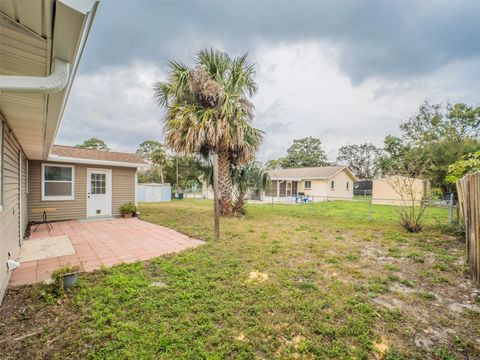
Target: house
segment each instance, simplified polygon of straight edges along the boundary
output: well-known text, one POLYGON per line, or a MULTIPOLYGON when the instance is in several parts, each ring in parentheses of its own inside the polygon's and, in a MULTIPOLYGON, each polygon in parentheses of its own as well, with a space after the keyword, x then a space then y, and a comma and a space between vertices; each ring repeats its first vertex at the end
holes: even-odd
POLYGON ((391 205, 401 206, 405 205, 409 206, 413 205, 417 205, 427 196, 429 189, 429 181, 423 179, 400 176, 397 175, 373 180, 372 197, 372 204, 391 205))
POLYGON ((331 200, 340 199, 353 199, 353 184, 356 179, 354 175, 347 166, 327 166, 325 167, 293 168, 285 169, 277 169, 268 171, 269 179, 265 196, 278 199, 283 198, 287 200, 292 200, 299 195, 305 195, 311 197, 313 201, 331 200))
MULTIPOLYGON (((80 59, 90 31, 98 2, 90 0, 79 1, 57 0, 31 1, 23 0, 0 1, 0 195, 0 301, 4 294, 11 272, 9 259, 14 260, 19 252, 29 220, 38 220, 38 215, 33 215, 28 211, 37 206, 60 207, 64 204, 80 201, 87 190, 87 168, 110 168, 112 177, 122 176, 128 172, 134 173, 134 167, 119 167, 117 162, 89 162, 74 154, 70 156, 53 146, 80 59), (50 196, 58 197, 52 203, 50 196)), ((82 216, 77 209, 58 217, 82 216)), ((93 186, 103 186, 103 175, 93 186)))
POLYGON ((60 145, 53 145, 51 153, 46 160, 28 160, 28 193, 27 197, 28 221, 42 221, 43 212, 35 212, 35 209, 49 208, 53 209, 47 215, 49 220, 67 220, 100 217, 112 217, 120 216, 120 205, 127 203, 137 203, 137 170, 144 167, 148 166, 141 158, 134 154, 109 151, 92 150, 60 145))

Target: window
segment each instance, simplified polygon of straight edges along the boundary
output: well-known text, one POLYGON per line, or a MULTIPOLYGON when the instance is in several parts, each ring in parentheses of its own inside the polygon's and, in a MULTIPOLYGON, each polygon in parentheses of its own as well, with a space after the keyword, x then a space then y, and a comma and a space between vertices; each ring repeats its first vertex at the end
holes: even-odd
POLYGON ((2 119, 0 117, 0 211, 2 211, 3 207, 3 158, 3 131, 4 127, 2 119))
POLYGON ((346 190, 349 191, 349 183, 347 180, 346 185, 346 190))
POLYGON ((46 201, 51 200, 74 200, 74 166, 72 165, 42 164, 42 200, 46 201))
POLYGON ((106 194, 106 174, 95 173, 91 173, 91 186, 90 193, 93 194, 106 194))
POLYGON ((335 182, 333 181, 331 181, 331 190, 334 190, 335 188, 335 182))
POLYGON ((305 181, 304 184, 304 189, 311 189, 311 181, 305 181))

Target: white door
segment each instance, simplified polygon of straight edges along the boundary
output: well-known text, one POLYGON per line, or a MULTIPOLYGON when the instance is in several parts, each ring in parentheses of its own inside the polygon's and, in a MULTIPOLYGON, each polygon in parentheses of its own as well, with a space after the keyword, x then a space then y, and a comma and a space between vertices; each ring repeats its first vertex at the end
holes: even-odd
POLYGON ((112 216, 112 178, 110 169, 101 169, 87 168, 87 217, 91 217, 112 216))

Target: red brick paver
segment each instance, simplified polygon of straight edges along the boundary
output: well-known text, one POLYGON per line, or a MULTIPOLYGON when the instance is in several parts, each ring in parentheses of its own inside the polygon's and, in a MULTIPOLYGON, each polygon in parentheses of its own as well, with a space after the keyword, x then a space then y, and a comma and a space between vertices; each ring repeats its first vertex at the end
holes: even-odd
POLYGON ((109 267, 122 263, 129 263, 141 260, 145 260, 171 253, 179 252, 191 247, 195 247, 204 243, 200 240, 194 239, 168 228, 143 221, 136 218, 126 219, 122 218, 88 222, 72 221, 53 223, 53 228, 50 232, 42 225, 36 231, 31 233, 30 239, 42 238, 52 236, 64 235, 68 236, 75 250, 75 254, 33 261, 23 262, 20 267, 13 271, 9 285, 14 286, 40 282, 48 279, 54 270, 64 265, 79 265, 82 271, 92 271, 98 269, 103 265, 109 267))

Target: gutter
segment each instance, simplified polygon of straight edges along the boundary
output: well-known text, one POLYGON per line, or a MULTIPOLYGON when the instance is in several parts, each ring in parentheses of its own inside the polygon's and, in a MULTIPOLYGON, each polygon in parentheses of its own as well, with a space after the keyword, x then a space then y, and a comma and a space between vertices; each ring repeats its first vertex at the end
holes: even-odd
POLYGON ((60 59, 56 58, 53 61, 53 70, 51 75, 45 77, 27 76, 4 75, 0 75, 0 92, 33 93, 52 94, 63 90, 68 83, 70 67, 70 63, 60 59))
POLYGON ((131 168, 144 169, 149 168, 149 165, 145 163, 139 163, 125 162, 109 160, 91 159, 70 157, 60 156, 51 154, 46 161, 60 163, 71 163, 76 164, 95 165, 99 165, 117 167, 127 167, 131 168))

